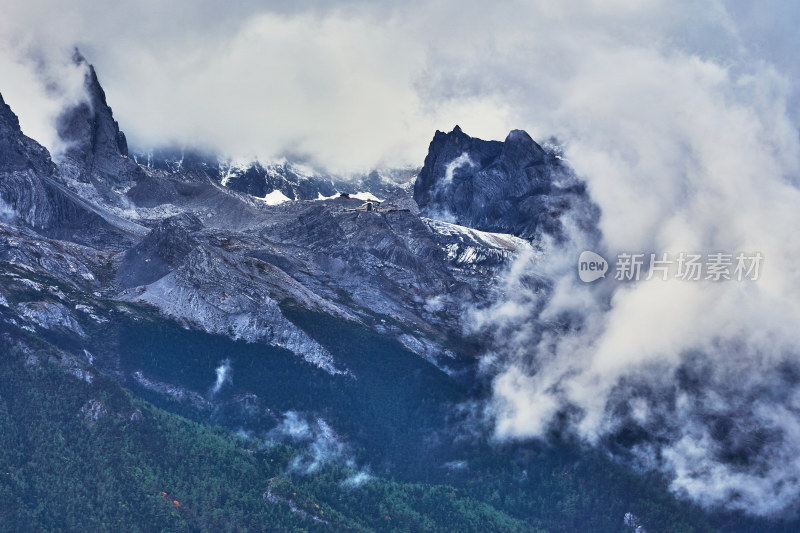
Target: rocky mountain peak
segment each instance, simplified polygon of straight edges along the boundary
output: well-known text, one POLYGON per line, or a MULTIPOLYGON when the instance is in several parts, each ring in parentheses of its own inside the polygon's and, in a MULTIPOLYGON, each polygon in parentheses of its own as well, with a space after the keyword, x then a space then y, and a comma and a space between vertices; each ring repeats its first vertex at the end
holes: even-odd
POLYGON ((0 169, 5 169, 10 170, 24 168, 27 162, 27 158, 21 148, 19 140, 22 134, 17 116, 5 102, 0 93, 0 169))
POLYGON ((33 169, 45 174, 52 174, 53 167, 49 152, 37 142, 27 137, 23 133, 17 116, 0 95, 0 173, 19 171, 27 169, 33 169))
POLYGON ((547 157, 547 154, 543 148, 531 138, 529 134, 523 130, 515 129, 508 134, 503 144, 503 153, 509 159, 513 160, 519 165, 523 167, 539 164, 544 164, 547 157))
POLYGON ((15 133, 21 133, 18 117, 5 102, 0 92, 0 132, 4 138, 15 133))
MULTIPOLYGON (((504 141, 487 141, 469 136, 457 126, 449 134, 437 131, 430 144, 424 165, 415 183, 414 198, 425 216, 488 231, 510 233, 527 238, 535 238, 543 233, 558 236, 561 230, 560 216, 579 203, 588 203, 583 184, 555 154, 548 153, 523 130, 512 130, 504 141)), ((586 206, 578 211, 583 215, 593 216, 594 211, 586 206)))
POLYGON ((95 172, 108 176, 118 176, 121 170, 131 170, 120 168, 120 158, 127 158, 128 154, 127 140, 113 116, 113 112, 106 100, 105 92, 100 84, 94 67, 76 50, 73 60, 76 64, 85 68, 84 86, 87 99, 65 110, 57 119, 57 130, 61 139, 67 143, 68 147, 65 153, 66 158, 82 167, 84 177, 95 172))
POLYGON ((429 146, 429 150, 414 186, 414 198, 421 208, 434 203, 438 203, 440 195, 446 192, 442 186, 441 179, 451 180, 456 177, 460 178, 471 173, 473 165, 485 165, 500 155, 503 143, 496 141, 486 141, 471 137, 463 132, 460 127, 456 125, 451 132, 447 133, 437 130, 429 146))
POLYGON ((96 118, 101 129, 101 133, 106 132, 110 135, 95 137, 96 146, 102 142, 107 142, 112 150, 121 155, 128 156, 128 150, 127 141, 124 133, 119 128, 118 122, 113 117, 113 113, 111 107, 107 104, 105 92, 100 84, 95 70, 92 65, 88 65, 87 82, 91 102, 96 114, 96 118))

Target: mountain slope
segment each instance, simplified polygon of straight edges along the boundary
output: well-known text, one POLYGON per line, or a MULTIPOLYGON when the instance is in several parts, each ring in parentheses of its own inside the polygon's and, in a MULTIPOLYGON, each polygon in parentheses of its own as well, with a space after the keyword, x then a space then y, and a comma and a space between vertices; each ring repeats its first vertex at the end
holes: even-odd
POLYGON ((377 528, 391 530, 457 528, 461 531, 534 531, 531 527, 482 502, 448 488, 421 487, 374 479, 363 485, 352 483, 356 472, 333 466, 313 476, 287 476, 291 462, 301 456, 299 450, 275 442, 265 448, 257 441, 235 436, 224 430, 205 427, 159 409, 126 393, 117 382, 87 367, 47 343, 30 336, 13 342, 5 335, 0 340, 4 363, 0 368, 0 454, 0 531, 203 531, 328 530, 369 531, 377 528))

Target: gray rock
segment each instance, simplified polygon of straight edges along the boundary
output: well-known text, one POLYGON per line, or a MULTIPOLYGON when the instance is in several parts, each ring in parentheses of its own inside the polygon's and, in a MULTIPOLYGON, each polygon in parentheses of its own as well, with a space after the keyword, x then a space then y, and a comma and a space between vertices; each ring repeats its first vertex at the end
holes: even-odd
POLYGON ((149 303, 157 307, 168 316, 184 320, 209 332, 222 334, 250 342, 263 342, 290 350, 312 364, 332 374, 345 373, 337 368, 330 353, 284 317, 276 300, 271 297, 270 285, 282 281, 280 270, 268 267, 256 260, 240 258, 215 249, 199 246, 191 252, 183 266, 146 287, 143 292, 126 294, 131 300, 149 303))
POLYGON ((561 216, 568 214, 584 229, 592 231, 599 213, 597 208, 589 201, 585 186, 555 152, 546 151, 522 130, 512 130, 504 142, 483 140, 470 137, 457 126, 450 133, 436 132, 430 144, 424 165, 414 185, 414 198, 425 216, 487 231, 513 234, 529 239, 534 239, 546 234, 559 238, 563 236, 561 216))
POLYGON ((28 319, 44 329, 60 329, 72 332, 84 338, 85 333, 77 321, 66 307, 62 304, 54 302, 42 302, 28 302, 20 303, 17 308, 22 316, 28 319))
POLYGON ((57 181, 60 171, 52 161, 49 152, 35 141, 25 136, 20 129, 17 117, 0 97, 0 205, 4 207, 5 219, 9 221, 15 220, 37 230, 50 237, 86 243, 97 242, 115 246, 128 244, 133 225, 89 204, 78 195, 64 187, 57 181))
POLYGON ((79 169, 79 177, 86 182, 93 177, 112 182, 130 179, 140 171, 134 161, 128 159, 128 150, 126 138, 113 117, 112 109, 107 105, 105 93, 100 85, 94 67, 88 64, 84 57, 76 49, 73 59, 75 63, 85 69, 84 85, 88 99, 63 111, 57 120, 57 130, 60 137, 68 146, 64 156, 79 169))

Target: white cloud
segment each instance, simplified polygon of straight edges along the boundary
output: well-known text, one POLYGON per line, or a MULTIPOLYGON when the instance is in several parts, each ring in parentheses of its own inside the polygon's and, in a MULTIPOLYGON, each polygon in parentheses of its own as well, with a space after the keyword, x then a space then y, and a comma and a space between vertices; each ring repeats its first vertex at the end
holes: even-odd
MULTIPOLYGON (((795 370, 800 342, 800 282, 793 273, 800 257, 794 230, 800 223, 800 191, 796 188, 800 147, 791 112, 792 88, 785 76, 768 64, 735 54, 723 61, 676 48, 583 36, 580 53, 572 54, 555 37, 553 46, 567 54, 566 68, 540 63, 519 81, 538 103, 523 108, 520 95, 507 94, 525 114, 542 118, 542 124, 568 142, 564 155, 587 181, 592 197, 601 208, 602 243, 582 243, 583 235, 573 235, 574 244, 549 250, 543 263, 525 266, 525 271, 554 277, 555 295, 539 316, 529 302, 538 298, 520 285, 492 309, 479 311, 472 317, 478 330, 494 333, 494 399, 490 407, 499 437, 522 438, 544 435, 558 414, 569 412, 575 433, 592 442, 607 442, 622 427, 637 424, 663 444, 639 454, 639 460, 673 475, 673 488, 704 504, 729 506, 764 515, 791 508, 800 490, 800 466, 791 458, 800 447, 796 425, 797 407, 784 405, 798 387, 787 375, 795 370), (596 247, 609 252, 760 251, 765 255, 764 276, 756 283, 639 283, 626 287, 581 285, 574 268, 580 251, 596 247), (753 409, 752 402, 773 408, 753 409), (547 92, 557 86, 557 98, 547 92)), ((464 84, 484 91, 483 79, 467 70, 454 72, 464 84)))
MULTIPOLYGON (((292 459, 289 465, 289 471, 303 475, 312 474, 328 463, 337 462, 351 468, 356 465, 348 445, 340 439, 334 430, 324 419, 320 418, 310 422, 294 411, 287 411, 282 422, 268 433, 268 443, 287 439, 294 444, 302 447, 303 451, 292 459)), ((367 480, 358 479, 359 484, 367 480)))
MULTIPOLYGON (((504 135, 506 109, 483 98, 444 102, 432 109, 424 106, 414 85, 426 68, 426 40, 421 38, 408 11, 395 15, 391 10, 344 4, 338 8, 301 7, 269 9, 246 4, 233 12, 179 1, 169 6, 141 1, 136 9, 127 4, 110 9, 90 1, 78 2, 65 13, 48 2, 32 1, 29 6, 11 5, 4 23, 0 23, 0 35, 6 43, 22 41, 44 59, 44 65, 63 60, 75 44, 95 66, 119 122, 133 145, 172 143, 200 145, 235 156, 259 156, 265 159, 286 153, 301 155, 336 170, 359 170, 375 166, 419 164, 434 129, 452 127, 460 117, 462 124, 481 131, 485 123, 495 135, 504 135), (141 15, 156 12, 158 17, 141 15)), ((11 105, 19 109, 22 121, 49 145, 52 136, 42 132, 52 122, 53 108, 35 114, 20 95, 38 81, 17 76, 2 83, 11 105)), ((35 68, 28 55, 6 50, 5 56, 35 68)))
MULTIPOLYGON (((70 58, 72 53, 65 49, 59 49, 58 58, 44 63, 42 58, 32 49, 17 42, 0 39, 0 93, 13 112, 18 115, 23 132, 49 148, 56 156, 62 147, 55 130, 55 118, 65 105, 74 105, 85 99, 83 88, 84 68, 73 64, 70 58)), ((2 22, 0 22, 0 37, 4 36, 2 22)))

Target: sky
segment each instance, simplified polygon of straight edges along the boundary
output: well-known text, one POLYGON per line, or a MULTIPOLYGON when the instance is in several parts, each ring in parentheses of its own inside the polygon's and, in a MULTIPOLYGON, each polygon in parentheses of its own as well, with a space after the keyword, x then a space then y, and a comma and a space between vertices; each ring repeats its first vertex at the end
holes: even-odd
MULTIPOLYGON (((70 69, 71 50, 76 45, 96 68, 115 114, 133 146, 146 147, 163 144, 198 145, 234 156, 271 158, 289 153, 332 169, 356 169, 392 165, 421 165, 429 141, 436 129, 449 131, 456 123, 475 137, 503 139, 510 129, 521 128, 536 136, 571 133, 573 126, 557 115, 568 97, 592 100, 594 88, 584 87, 585 94, 573 94, 589 75, 610 83, 642 82, 641 77, 667 74, 641 71, 642 53, 678 61, 695 57, 735 71, 765 61, 792 80, 797 67, 790 59, 800 40, 793 28, 792 8, 777 2, 759 8, 718 3, 594 1, 567 2, 557 6, 543 1, 502 3, 489 9, 476 2, 238 2, 224 7, 215 2, 159 2, 147 0, 112 4, 87 0, 72 1, 68 8, 53 1, 2 1, 4 17, 0 22, 0 91, 19 115, 26 132, 57 152, 58 145, 51 124, 60 107, 80 97, 80 76, 70 69)), ((647 91, 640 84, 627 90, 647 91)))
POLYGON ((792 2, 660 1, 599 0, 502 2, 243 2, 223 7, 215 2, 71 2, 68 9, 49 1, 2 2, 0 25, 0 92, 19 116, 24 131, 59 154, 52 120, 64 106, 82 100, 82 73, 68 61, 75 45, 96 68, 116 117, 134 147, 170 144, 204 147, 229 156, 268 159, 291 153, 335 172, 399 165, 421 166, 434 131, 460 126, 468 135, 502 140, 511 129, 526 129, 536 140, 555 136, 600 210, 600 242, 574 231, 568 243, 550 247, 544 260, 519 259, 501 281, 506 290, 487 308, 466 311, 467 327, 495 340, 482 361, 494 393, 481 410, 499 440, 541 438, 562 413, 571 411, 570 428, 580 438, 600 446, 631 424, 659 438, 627 449, 628 461, 666 473, 675 492, 707 506, 722 505, 765 516, 791 510, 800 490, 800 392, 797 348, 800 344, 800 247, 795 233, 800 224, 800 100, 798 63, 800 6, 792 2), (765 257, 763 277, 756 283, 661 283, 583 285, 576 281, 575 260, 584 248, 614 254, 619 252, 760 251, 765 257), (552 278, 555 291, 542 310, 523 280, 532 273, 552 278), (554 335, 564 316, 577 317, 578 328, 554 335))

